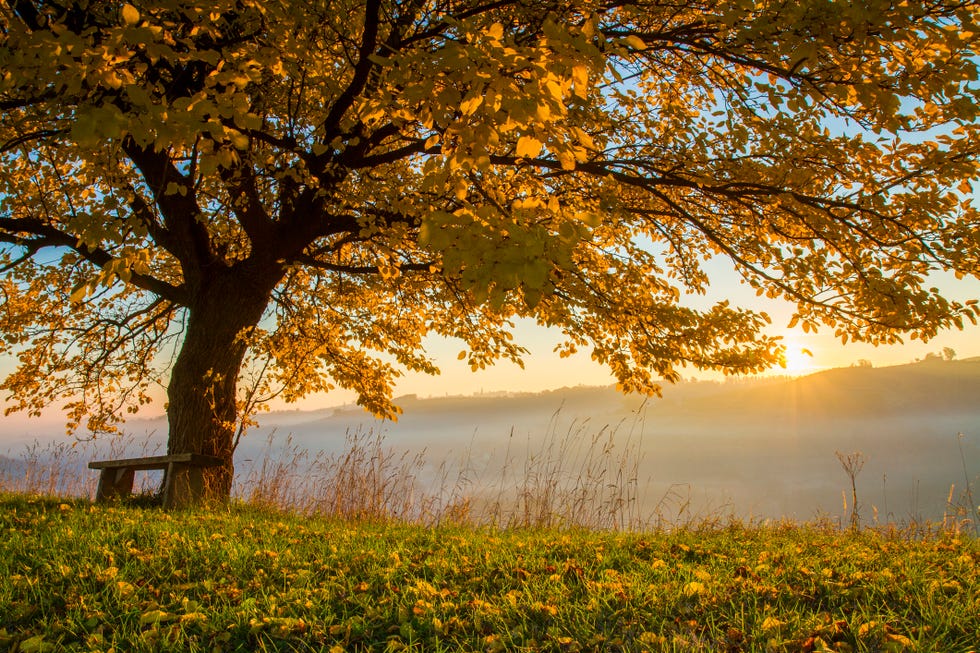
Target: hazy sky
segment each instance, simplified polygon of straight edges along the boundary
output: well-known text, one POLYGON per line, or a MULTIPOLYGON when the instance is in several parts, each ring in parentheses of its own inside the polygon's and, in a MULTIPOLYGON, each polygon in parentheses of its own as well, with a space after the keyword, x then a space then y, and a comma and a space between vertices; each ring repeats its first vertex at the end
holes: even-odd
MULTIPOLYGON (((561 335, 527 321, 519 323, 515 340, 530 350, 523 370, 508 362, 500 362, 495 367, 474 373, 457 356, 463 347, 457 342, 431 339, 426 346, 443 373, 437 376, 413 374, 399 380, 396 395, 415 394, 423 396, 465 395, 486 392, 547 390, 565 386, 610 384, 616 382, 606 368, 593 362, 586 350, 569 359, 562 359, 552 352, 561 335)), ((870 360, 876 367, 903 364, 950 346, 959 358, 980 356, 980 327, 969 325, 962 331, 949 331, 926 343, 909 339, 902 345, 875 347, 861 343, 842 345, 829 329, 807 334, 797 327, 791 331, 785 330, 793 311, 792 304, 757 297, 748 286, 738 283, 730 267, 719 261, 713 266, 712 289, 706 296, 689 298, 686 303, 696 306, 707 306, 724 299, 738 306, 766 311, 772 319, 771 334, 783 336, 787 347, 787 369, 774 368, 770 374, 805 374, 828 368, 849 366, 862 359, 870 360)), ((962 301, 980 297, 980 280, 955 280, 952 275, 937 275, 934 283, 949 296, 962 301)), ((308 398, 298 407, 313 408, 352 401, 352 394, 337 391, 327 396, 308 398)), ((718 374, 706 374, 689 367, 684 377, 719 378, 718 374)))
MULTIPOLYGON (((771 334, 783 336, 787 349, 787 369, 774 368, 772 374, 803 374, 827 368, 848 366, 864 358, 877 366, 904 364, 950 346, 959 358, 980 356, 980 327, 969 325, 963 330, 945 332, 927 343, 907 339, 904 345, 876 347, 861 343, 842 345, 829 329, 807 334, 798 328, 785 330, 793 311, 792 304, 757 297, 750 288, 732 281, 733 274, 720 267, 721 274, 712 278, 712 290, 706 297, 694 297, 688 303, 695 305, 708 305, 725 298, 734 305, 766 311, 772 319, 771 334), (804 354, 804 348, 813 355, 804 354)), ((460 344, 432 341, 429 350, 437 359, 442 375, 435 377, 415 375, 401 379, 398 386, 399 394, 417 393, 421 396, 502 391, 535 391, 575 385, 599 385, 615 382, 606 369, 591 361, 588 351, 570 359, 561 359, 551 351, 560 340, 559 335, 530 323, 521 323, 515 339, 532 351, 525 359, 525 370, 503 361, 491 369, 473 373, 463 361, 457 361, 460 344)), ((949 297, 961 300, 980 297, 980 280, 958 280, 944 276, 935 282, 949 297)), ((715 378, 690 367, 684 377, 715 378)))

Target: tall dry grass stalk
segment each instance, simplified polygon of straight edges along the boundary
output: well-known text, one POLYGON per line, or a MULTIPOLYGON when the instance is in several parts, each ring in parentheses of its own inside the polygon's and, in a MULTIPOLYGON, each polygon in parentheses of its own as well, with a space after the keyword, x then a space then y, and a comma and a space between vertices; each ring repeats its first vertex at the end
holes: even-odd
POLYGON ((237 493, 245 501, 257 505, 346 519, 428 521, 438 517, 437 502, 424 489, 420 480, 426 464, 424 451, 413 455, 405 452, 400 453, 386 446, 381 432, 347 431, 343 452, 332 454, 322 452, 314 455, 295 444, 289 435, 282 444, 276 442, 275 434, 270 435, 260 459, 239 477, 237 493))
POLYGON ((244 471, 239 484, 239 498, 254 504, 344 519, 399 520, 426 523, 460 522, 505 527, 580 527, 596 529, 626 529, 650 526, 652 516, 640 514, 639 440, 634 430, 619 438, 619 427, 604 427, 590 433, 588 421, 574 422, 562 433, 556 412, 542 441, 536 444, 529 437, 524 450, 518 453, 513 430, 504 459, 478 469, 469 450, 459 460, 443 459, 432 464, 425 450, 412 454, 387 448, 382 433, 348 431, 342 453, 311 455, 288 438, 281 444, 271 435, 262 454, 244 471))
POLYGON ((641 459, 638 421, 633 420, 626 435, 619 437, 625 421, 591 430, 590 420, 575 420, 562 433, 558 410, 552 415, 544 439, 535 447, 529 440, 522 459, 515 452, 515 435, 512 429, 502 467, 498 470, 494 499, 482 502, 482 509, 477 516, 479 521, 507 527, 580 527, 623 530, 649 525, 650 515, 640 514, 639 466, 641 459))
MULTIPOLYGON (((850 527, 854 530, 859 530, 861 526, 860 505, 858 499, 856 479, 863 468, 867 460, 863 453, 859 451, 848 454, 837 451, 835 453, 850 482, 852 502, 851 501, 850 527)), ((847 514, 847 503, 846 492, 843 495, 843 503, 844 513, 847 514)))
POLYGON ((980 506, 974 496, 973 485, 967 463, 967 458, 963 447, 965 436, 961 431, 957 436, 957 443, 961 461, 964 480, 964 486, 956 500, 953 500, 954 488, 950 488, 950 494, 947 504, 947 517, 961 523, 964 529, 972 529, 974 535, 980 535, 980 506))
MULTIPOLYGON (((162 449, 162 443, 154 439, 153 434, 149 434, 144 437, 126 436, 84 440, 58 441, 42 444, 36 441, 28 445, 20 452, 7 451, 0 459, 0 491, 39 495, 77 497, 93 497, 98 481, 97 475, 87 468, 88 462, 98 459, 114 459, 155 455, 162 449)), ((160 474, 139 473, 134 487, 138 493, 151 493, 159 483, 160 474)))

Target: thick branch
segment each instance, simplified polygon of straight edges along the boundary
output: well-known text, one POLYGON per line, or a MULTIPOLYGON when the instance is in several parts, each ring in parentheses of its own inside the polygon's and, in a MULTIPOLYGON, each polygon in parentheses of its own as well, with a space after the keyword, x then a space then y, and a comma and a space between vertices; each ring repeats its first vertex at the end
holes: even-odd
MULTIPOLYGON (((0 153, 9 151, 31 141, 45 139, 54 136, 58 136, 66 134, 69 131, 65 129, 46 129, 17 136, 8 140, 0 146, 0 153)), ((0 111, 5 110, 1 106, 0 111)))
POLYGON ((253 248, 257 249, 269 244, 269 240, 273 236, 274 223, 265 209, 256 186, 256 179, 251 168, 247 165, 241 165, 235 171, 223 167, 220 172, 221 177, 231 198, 232 209, 238 221, 253 244, 253 248))
POLYGON ((361 44, 358 53, 358 59, 351 82, 334 103, 324 122, 325 141, 329 142, 338 133, 340 123, 344 115, 350 108, 367 83, 372 69, 376 64, 369 58, 376 52, 378 33, 380 22, 381 0, 367 0, 365 8, 365 17, 361 44))
MULTIPOLYGON (((380 273, 380 266, 362 266, 334 264, 318 260, 311 256, 304 255, 297 258, 296 262, 301 263, 307 266, 325 271, 340 272, 348 274, 367 275, 376 275, 380 273)), ((438 262, 434 260, 429 262, 400 264, 394 267, 401 272, 430 272, 438 262)))
POLYGON ((12 3, 14 11, 23 22, 33 31, 41 29, 40 18, 40 14, 38 10, 30 0, 17 0, 12 3))
POLYGON ((137 144, 131 137, 123 140, 123 149, 143 176, 163 216, 165 227, 168 233, 171 253, 181 261, 186 278, 194 271, 199 271, 215 260, 207 227, 197 219, 200 211, 196 201, 192 180, 181 173, 166 154, 137 144), (184 192, 167 194, 169 183, 177 184, 184 192))
POLYGON ((158 221, 154 213, 149 205, 143 198, 136 189, 131 186, 128 189, 131 195, 129 203, 130 208, 137 220, 146 228, 147 232, 154 241, 169 252, 175 255, 176 246, 170 233, 158 221))
POLYGON ((425 153, 435 153, 439 148, 427 150, 423 140, 415 140, 406 145, 378 154, 365 156, 350 161, 347 165, 353 169, 370 169, 378 166, 397 162, 415 155, 425 153))
MULTIPOLYGON (((515 0, 495 0, 484 4, 479 4, 470 8, 462 10, 452 15, 453 21, 459 21, 519 3, 515 0)), ((443 33, 449 28, 449 24, 443 20, 439 20, 433 22, 430 28, 426 30, 415 34, 402 42, 406 45, 429 40, 443 33)))

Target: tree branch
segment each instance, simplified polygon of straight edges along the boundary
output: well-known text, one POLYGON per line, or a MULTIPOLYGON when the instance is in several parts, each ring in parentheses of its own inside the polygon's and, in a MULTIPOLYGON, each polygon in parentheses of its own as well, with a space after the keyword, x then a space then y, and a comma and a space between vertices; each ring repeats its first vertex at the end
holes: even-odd
POLYGON ((168 241, 172 248, 168 250, 181 262, 186 279, 200 271, 215 260, 206 226, 197 219, 200 213, 192 180, 181 173, 166 154, 137 144, 130 136, 123 140, 123 149, 142 175, 163 215, 165 228, 169 234, 168 241), (177 184, 184 192, 167 194, 169 183, 177 184))
MULTIPOLYGON (((297 258, 296 262, 301 263, 310 267, 325 271, 340 272, 347 274, 365 275, 376 275, 380 273, 380 266, 361 266, 334 264, 318 260, 311 256, 304 255, 297 258)), ((433 266, 437 264, 436 260, 420 263, 406 263, 395 266, 400 272, 430 272, 433 266)))
MULTIPOLYGON (((35 252, 47 247, 65 248, 75 252, 88 262, 100 268, 105 268, 116 259, 110 252, 98 247, 91 247, 79 241, 78 237, 63 232, 39 220, 31 218, 0 218, 0 239, 4 242, 15 242, 11 239, 19 238, 19 242, 13 243, 30 248, 34 248, 35 252), (37 237, 26 239, 16 236, 17 233, 26 233, 37 237)), ((183 289, 149 275, 130 271, 129 282, 138 287, 176 304, 186 305, 186 296, 183 289)))
POLYGON ((350 109, 358 95, 362 92, 368 81, 371 71, 376 64, 369 58, 375 54, 380 22, 381 0, 367 0, 365 7, 365 13, 364 26, 361 43, 358 52, 358 60, 350 83, 333 104, 323 124, 324 136, 324 142, 329 142, 338 134, 340 123, 345 113, 350 109))
POLYGON ((268 243, 273 234, 274 223, 265 209, 259 196, 254 172, 249 165, 242 165, 233 170, 221 168, 219 173, 231 198, 231 206, 236 218, 255 247, 259 248, 262 244, 268 243))
POLYGON ((40 13, 31 0, 16 0, 12 5, 13 10, 24 23, 33 31, 41 29, 40 18, 40 13))
MULTIPOLYGON (((14 137, 0 145, 0 153, 6 152, 33 140, 39 140, 54 136, 58 136, 68 133, 68 129, 46 129, 14 137)), ((0 111, 5 110, 1 106, 0 111)))
POLYGON ((382 165, 394 163, 417 154, 428 153, 437 153, 442 150, 438 146, 427 150, 425 147, 424 140, 415 140, 406 145, 379 154, 364 156, 356 160, 352 160, 346 163, 351 169, 358 169, 373 168, 382 165))

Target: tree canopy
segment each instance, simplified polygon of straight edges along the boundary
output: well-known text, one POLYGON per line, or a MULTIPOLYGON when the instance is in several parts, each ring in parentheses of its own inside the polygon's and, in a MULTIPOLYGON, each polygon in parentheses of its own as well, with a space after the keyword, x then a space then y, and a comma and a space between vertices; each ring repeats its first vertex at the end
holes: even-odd
POLYGON ((841 338, 884 344, 906 336, 926 338, 977 316, 976 303, 957 303, 929 286, 933 271, 980 276, 980 223, 971 187, 978 177, 978 3, 945 1, 549 0, 139 0, 126 2, 5 0, 0 11, 0 353, 16 354, 19 365, 0 385, 22 411, 67 404, 72 426, 103 430, 146 401, 153 383, 167 385, 171 449, 225 457, 220 493, 227 491, 236 423, 256 404, 274 395, 290 400, 338 386, 355 390, 366 409, 393 416, 392 383, 404 371, 438 372, 422 345, 427 334, 459 339, 473 369, 526 353, 511 337, 515 318, 529 318, 563 333, 562 352, 589 350, 629 391, 654 392, 686 367, 753 373, 779 362, 779 340, 765 334, 768 316, 724 303, 697 311, 684 298, 709 286, 704 261, 721 255, 758 293, 795 302, 794 324, 831 329, 841 338))

